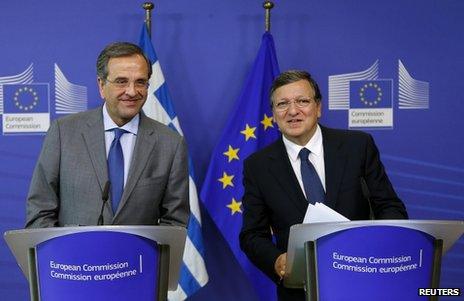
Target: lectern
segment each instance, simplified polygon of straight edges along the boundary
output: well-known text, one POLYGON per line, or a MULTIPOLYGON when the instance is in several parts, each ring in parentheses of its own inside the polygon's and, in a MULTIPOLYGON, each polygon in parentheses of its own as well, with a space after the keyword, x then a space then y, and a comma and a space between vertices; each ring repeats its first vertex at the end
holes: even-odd
POLYGON ((43 300, 47 301, 62 300, 166 300, 168 290, 176 290, 186 237, 186 228, 171 226, 87 226, 85 227, 74 227, 29 229, 9 231, 3 235, 24 274, 29 281, 31 300, 43 300))
POLYGON ((291 226, 287 256, 287 268, 283 286, 291 288, 304 288, 306 292, 306 299, 310 301, 367 300, 428 300, 418 294, 419 288, 438 288, 442 256, 464 232, 464 222, 458 221, 395 220, 327 222, 291 226))

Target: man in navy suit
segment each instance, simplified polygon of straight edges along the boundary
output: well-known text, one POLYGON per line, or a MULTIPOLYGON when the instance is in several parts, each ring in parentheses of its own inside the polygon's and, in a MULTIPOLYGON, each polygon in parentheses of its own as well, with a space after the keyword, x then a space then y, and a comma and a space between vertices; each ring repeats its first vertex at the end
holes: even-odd
POLYGON ((318 86, 308 72, 291 70, 283 73, 276 78, 270 91, 273 116, 283 136, 275 142, 250 156, 244 163, 243 225, 240 235, 240 246, 251 261, 277 284, 277 293, 279 300, 304 300, 304 291, 300 289, 288 289, 283 287, 280 280, 285 276, 286 252, 289 235, 289 230, 292 225, 302 223, 309 202, 322 202, 351 220, 365 220, 370 218, 370 212, 377 219, 404 219, 408 218, 405 206, 396 194, 381 163, 378 150, 371 136, 363 132, 331 129, 318 124, 321 113, 321 103, 322 97, 318 86), (309 187, 301 164, 310 164, 318 184, 309 187), (316 199, 313 195, 316 186, 318 186, 322 196, 316 199), (368 200, 363 192, 363 185, 368 187, 370 196, 368 200), (271 230, 276 238, 273 243, 271 230), (306 153, 301 150, 307 148, 306 153))

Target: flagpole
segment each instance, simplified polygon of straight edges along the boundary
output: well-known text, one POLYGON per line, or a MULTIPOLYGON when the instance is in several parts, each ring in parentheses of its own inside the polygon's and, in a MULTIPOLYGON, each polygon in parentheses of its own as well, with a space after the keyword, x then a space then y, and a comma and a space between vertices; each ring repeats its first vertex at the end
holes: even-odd
POLYGON ((270 1, 266 1, 263 3, 263 7, 265 10, 265 30, 266 32, 270 32, 270 27, 271 23, 270 22, 271 10, 274 6, 274 3, 270 1))
POLYGON ((151 38, 151 10, 154 9, 154 4, 151 2, 145 2, 142 6, 145 11, 145 19, 144 21, 147 28, 149 37, 151 38))

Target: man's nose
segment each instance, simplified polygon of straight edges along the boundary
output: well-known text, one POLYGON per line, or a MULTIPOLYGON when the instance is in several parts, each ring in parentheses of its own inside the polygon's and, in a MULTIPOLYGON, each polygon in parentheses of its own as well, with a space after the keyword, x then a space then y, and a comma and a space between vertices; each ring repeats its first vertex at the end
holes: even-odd
POLYGON ((126 88, 125 91, 126 94, 130 96, 135 96, 137 94, 137 90, 136 89, 135 84, 134 82, 130 82, 126 88))
POLYGON ((288 114, 294 115, 298 114, 299 111, 297 107, 295 102, 293 101, 289 103, 288 112, 288 114))

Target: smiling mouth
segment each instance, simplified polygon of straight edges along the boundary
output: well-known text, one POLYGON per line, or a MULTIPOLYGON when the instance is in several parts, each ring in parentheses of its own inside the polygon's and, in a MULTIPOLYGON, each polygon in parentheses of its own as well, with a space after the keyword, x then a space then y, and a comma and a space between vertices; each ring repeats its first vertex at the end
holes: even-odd
POLYGON ((131 100, 127 99, 129 100, 121 100, 121 102, 120 102, 124 107, 129 108, 137 108, 139 103, 139 100, 137 99, 129 99, 131 100))
POLYGON ((286 122, 292 124, 302 122, 302 120, 300 119, 291 119, 286 122))
POLYGON ((120 101, 128 103, 134 103, 139 101, 139 99, 120 99, 120 101))

